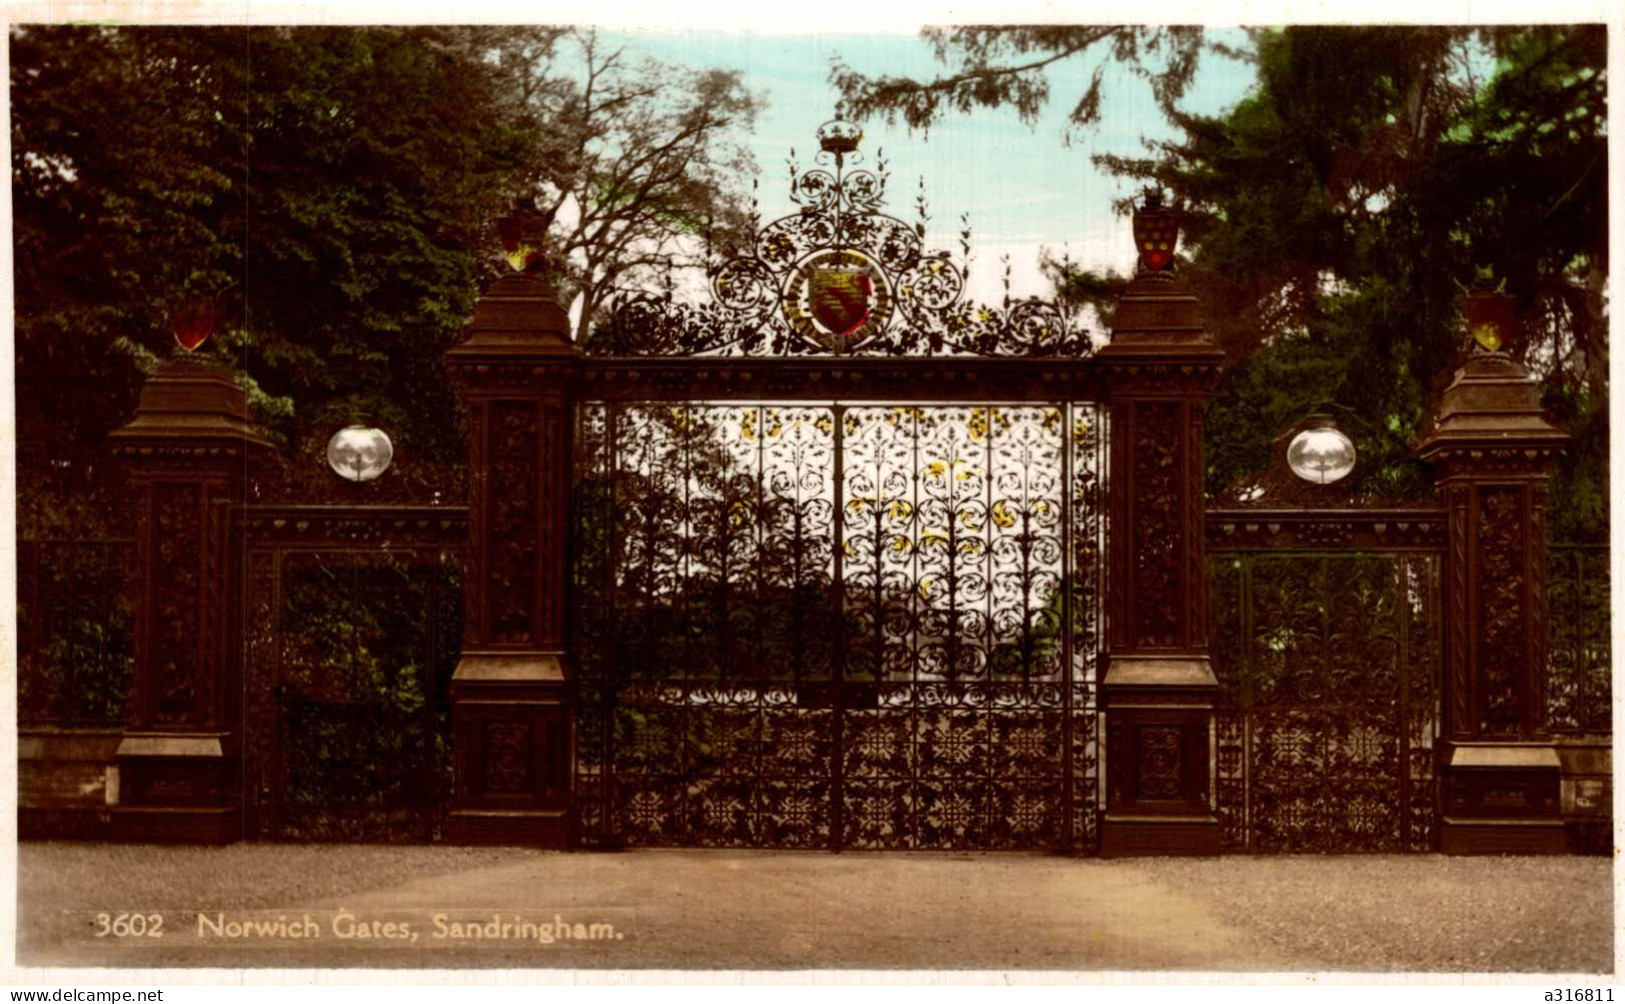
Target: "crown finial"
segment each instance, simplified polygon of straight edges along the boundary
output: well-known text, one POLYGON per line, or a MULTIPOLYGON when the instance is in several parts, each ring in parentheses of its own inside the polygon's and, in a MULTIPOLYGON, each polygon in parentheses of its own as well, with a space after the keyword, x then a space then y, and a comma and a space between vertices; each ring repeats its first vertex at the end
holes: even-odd
POLYGON ((850 121, 837 117, 823 123, 816 131, 821 150, 839 155, 849 154, 856 150, 863 137, 861 127, 850 121))

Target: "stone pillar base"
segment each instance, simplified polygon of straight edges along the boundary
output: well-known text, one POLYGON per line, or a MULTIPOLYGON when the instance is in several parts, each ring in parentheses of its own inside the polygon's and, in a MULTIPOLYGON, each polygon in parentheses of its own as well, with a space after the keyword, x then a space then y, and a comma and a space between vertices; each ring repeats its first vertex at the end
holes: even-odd
POLYGON ((119 795, 111 816, 111 837, 117 841, 183 843, 218 845, 242 840, 243 826, 238 759, 233 755, 231 734, 208 731, 204 733, 125 733, 118 748, 119 795))
POLYGON ((1506 743, 1457 744, 1450 747, 1444 775, 1445 811, 1440 822, 1440 851, 1447 854, 1553 854, 1566 852, 1566 839, 1561 810, 1561 762, 1551 743, 1506 743))
POLYGON ((538 811, 534 812, 493 810, 455 809, 450 812, 447 823, 446 840, 449 844, 471 846, 509 846, 567 850, 572 844, 569 812, 562 810, 538 811))
POLYGON ((1213 703, 1216 681, 1206 656, 1114 656, 1107 669, 1102 688, 1107 745, 1104 767, 1107 783, 1107 808, 1101 819, 1101 852, 1103 856, 1210 855, 1219 853, 1219 824, 1214 808, 1211 765, 1213 754, 1213 703))
POLYGON ((1152 856, 1214 856, 1220 852, 1220 833, 1218 817, 1212 815, 1168 816, 1132 816, 1107 813, 1102 819, 1101 838, 1101 856, 1107 857, 1152 856))
POLYGON ((238 842, 243 836, 243 816, 239 807, 115 807, 111 817, 111 837, 114 841, 138 843, 168 843, 218 846, 238 842))
POLYGON ((564 696, 565 669, 558 653, 464 653, 451 683, 453 747, 456 752, 456 779, 447 832, 448 841, 455 844, 500 845, 566 849, 571 845, 572 827, 570 805, 571 724, 564 696))

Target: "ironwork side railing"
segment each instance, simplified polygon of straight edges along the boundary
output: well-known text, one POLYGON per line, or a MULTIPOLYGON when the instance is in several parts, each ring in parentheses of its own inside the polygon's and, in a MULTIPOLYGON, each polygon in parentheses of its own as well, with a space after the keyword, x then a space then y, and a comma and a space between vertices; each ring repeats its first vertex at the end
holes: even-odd
POLYGON ((17 541, 18 717, 23 726, 47 724, 74 727, 116 727, 124 721, 133 662, 131 606, 128 578, 135 548, 132 538, 96 538, 21 539, 17 541))
POLYGON ((437 837, 449 785, 448 690, 460 647, 462 564, 468 529, 466 508, 438 506, 342 506, 250 505, 242 513, 245 707, 244 770, 248 835, 264 839, 427 841, 437 837))
POLYGON ((1219 682, 1217 776, 1222 845, 1228 850, 1260 852, 1425 851, 1434 847, 1434 740, 1439 734, 1444 513, 1426 510, 1259 511, 1211 510, 1208 515, 1211 657, 1219 682))
POLYGON ((1611 730, 1611 691, 1610 552, 1607 544, 1556 544, 1549 549, 1548 610, 1550 633, 1546 686, 1546 723, 1555 734, 1608 734, 1611 730))

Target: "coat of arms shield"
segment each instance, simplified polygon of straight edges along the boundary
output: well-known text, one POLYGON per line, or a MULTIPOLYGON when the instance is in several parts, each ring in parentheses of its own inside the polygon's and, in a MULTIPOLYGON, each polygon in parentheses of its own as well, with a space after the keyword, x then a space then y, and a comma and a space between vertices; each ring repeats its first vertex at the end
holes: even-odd
POLYGON ((846 337, 859 330, 868 322, 872 308, 873 280, 866 270, 849 267, 829 267, 814 269, 808 277, 808 308, 813 318, 827 330, 841 337, 846 337))

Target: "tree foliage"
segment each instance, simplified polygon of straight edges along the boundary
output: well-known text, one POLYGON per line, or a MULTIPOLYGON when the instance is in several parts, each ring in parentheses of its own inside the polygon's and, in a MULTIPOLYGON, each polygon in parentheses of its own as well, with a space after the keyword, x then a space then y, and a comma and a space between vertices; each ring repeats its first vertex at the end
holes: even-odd
POLYGON ((510 177, 534 144, 534 127, 501 104, 501 77, 465 50, 455 31, 339 28, 271 30, 250 35, 249 136, 245 363, 267 395, 286 402, 301 424, 327 430, 362 418, 395 430, 424 457, 454 463, 464 451, 452 398, 439 364, 472 310, 478 273, 470 248, 477 247, 510 177))
POLYGON ((454 408, 438 365, 472 308, 478 272, 468 249, 501 202, 502 184, 532 144, 525 124, 497 103, 499 79, 487 63, 459 56, 453 29, 139 28, 27 26, 12 32, 12 127, 18 320, 16 365, 22 474, 89 469, 106 433, 129 418, 144 370, 170 350, 173 313, 193 297, 215 297, 225 321, 207 349, 241 372, 261 423, 289 448, 357 419, 384 424, 429 461, 460 455, 454 408))
POLYGON ((171 350, 174 315, 197 298, 213 298, 223 315, 218 335, 204 350, 240 374, 259 422, 298 464, 311 468, 332 429, 358 421, 385 427, 414 472, 454 467, 464 452, 458 409, 440 362, 472 311, 480 283, 502 269, 490 220, 516 200, 541 197, 552 212, 568 199, 578 210, 553 247, 569 295, 584 293, 583 331, 605 292, 627 282, 645 283, 710 220, 724 227, 745 216, 738 196, 750 166, 731 130, 749 125, 755 106, 736 75, 638 63, 589 32, 547 27, 154 28, 32 25, 11 31, 12 130, 17 316, 18 440, 25 511, 46 519, 104 475, 105 435, 130 418, 145 371, 171 350))
MULTIPOLYGON (((1108 172, 1168 190, 1185 215, 1187 273, 1232 364, 1208 415, 1209 488, 1215 490, 1266 465, 1271 437, 1311 409, 1332 408, 1360 447, 1366 488, 1379 494, 1414 495, 1429 482, 1409 449, 1439 378, 1453 369, 1461 343, 1457 302, 1463 289, 1487 278, 1518 298, 1520 334, 1509 347, 1544 380, 1545 404, 1577 437, 1553 486, 1556 533, 1577 537, 1604 532, 1606 485, 1606 32, 1601 26, 1463 28, 1375 26, 1292 28, 1251 33, 1258 84, 1235 108, 1216 117, 1187 114, 1178 107, 1202 41, 1168 28, 1172 56, 1161 65, 1117 43, 1147 30, 1099 28, 968 28, 929 32, 943 61, 958 61, 958 70, 932 82, 863 77, 836 69, 853 114, 899 116, 914 127, 978 106, 1007 108, 1030 123, 1051 95, 1045 69, 1088 52, 1127 61, 1154 82, 1159 103, 1181 135, 1140 157, 1096 156, 1108 172)), ((1127 278, 1052 260, 1045 265, 1061 299, 1108 314, 1127 278)), ((1069 119, 1088 125, 1099 113, 1098 66, 1069 119)))
POLYGON ((243 67, 241 33, 190 32, 162 27, 134 33, 97 27, 14 27, 11 37, 11 123, 19 495, 26 508, 30 487, 47 477, 68 483, 64 496, 73 496, 104 466, 91 463, 104 435, 133 409, 142 367, 161 345, 169 313, 190 290, 219 290, 242 272, 243 67))
POLYGON ((1171 111, 1188 88, 1198 64, 1203 45, 1201 28, 1180 26, 1040 25, 1036 26, 971 26, 927 29, 921 34, 932 44, 937 61, 949 67, 948 72, 929 80, 887 75, 865 75, 838 61, 832 68, 830 79, 842 92, 846 113, 857 119, 882 116, 891 124, 901 118, 909 127, 926 130, 948 114, 968 112, 976 108, 1012 108, 1024 122, 1033 123, 1051 96, 1048 70, 1070 62, 1088 66, 1088 83, 1068 112, 1068 131, 1089 127, 1099 123, 1106 68, 1115 62, 1150 82, 1159 105, 1171 111))
POLYGON ((1462 348, 1457 304, 1462 290, 1486 278, 1503 284, 1519 303, 1519 333, 1508 347, 1544 379, 1546 404, 1578 437, 1560 473, 1555 523, 1567 536, 1599 533, 1605 517, 1606 326, 1601 292, 1607 272, 1605 36, 1601 28, 1554 26, 1486 31, 1401 27, 1287 29, 1258 36, 1259 87, 1229 114, 1214 118, 1174 115, 1185 135, 1144 158, 1097 157, 1109 170, 1171 189, 1186 211, 1192 273, 1234 365, 1210 413, 1210 487, 1216 488, 1266 463, 1269 436, 1311 408, 1329 404, 1350 417, 1371 490, 1414 495, 1427 481, 1409 452, 1439 378, 1451 371, 1462 348))
POLYGON ((611 42, 591 28, 568 30, 544 59, 514 62, 518 84, 541 128, 543 142, 520 181, 526 196, 555 221, 551 253, 564 297, 580 300, 576 339, 585 339, 603 307, 617 291, 648 288, 665 279, 671 270, 701 263, 705 233, 741 236, 748 228, 748 183, 757 169, 741 137, 752 127, 761 102, 744 87, 739 72, 678 66, 646 57, 635 61, 625 46, 611 42))

